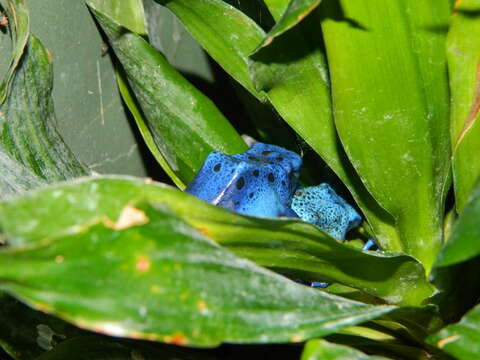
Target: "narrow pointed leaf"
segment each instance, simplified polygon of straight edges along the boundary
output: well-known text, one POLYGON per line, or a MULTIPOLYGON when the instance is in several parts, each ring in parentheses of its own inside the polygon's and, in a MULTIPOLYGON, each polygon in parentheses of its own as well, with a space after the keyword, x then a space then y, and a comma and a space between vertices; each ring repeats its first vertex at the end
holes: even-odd
POLYGON ((140 36, 126 31, 105 14, 95 10, 95 1, 88 2, 96 17, 109 37, 110 42, 126 73, 130 84, 142 109, 158 148, 167 161, 169 166, 184 183, 189 182, 198 171, 207 155, 213 151, 219 151, 230 154, 242 152, 247 148, 240 136, 210 100, 192 85, 166 61, 164 57, 160 54, 140 36))
POLYGON ((125 78, 124 80, 125 75, 117 72, 117 82, 122 98, 130 111, 136 123, 138 129, 145 143, 150 151, 162 168, 179 189, 183 190, 186 186, 171 168, 167 161, 164 157, 155 143, 155 139, 145 120, 143 115, 138 107, 129 87, 125 78))
POLYGON ((479 224, 480 212, 480 183, 477 183, 473 189, 468 202, 456 222, 451 235, 441 252, 435 264, 438 267, 448 266, 468 260, 476 256, 480 255, 480 230, 479 224))
POLYGON ((480 335, 478 330, 480 326, 480 306, 477 306, 466 314, 459 323, 451 325, 443 329, 439 332, 429 337, 428 342, 449 354, 455 357, 455 359, 464 360, 476 359, 480 357, 480 335))
POLYGON ((0 105, 4 102, 7 96, 8 91, 25 48, 27 44, 30 32, 30 23, 28 10, 24 0, 2 0, 0 3, 5 12, 10 26, 9 27, 12 40, 12 57, 9 68, 0 83, 0 105))
POLYGON ((320 10, 324 18, 323 29, 329 62, 334 102, 335 122, 340 138, 351 161, 367 188, 375 198, 396 220, 404 251, 420 259, 429 271, 442 244, 442 228, 445 196, 449 186, 450 147, 449 140, 449 101, 445 49, 445 28, 448 24, 450 5, 448 0, 409 1, 397 0, 386 3, 380 0, 370 1, 367 7, 361 2, 342 1, 321 3, 320 10))
POLYGON ((133 204, 143 199, 152 202, 165 204, 179 217, 223 246, 261 265, 298 279, 335 281, 343 283, 382 298, 391 303, 419 304, 432 293, 432 288, 426 280, 422 266, 410 256, 375 252, 365 253, 335 240, 316 227, 297 220, 276 220, 242 216, 204 202, 188 194, 169 187, 149 184, 135 178, 105 177, 88 179, 70 184, 63 184, 8 201, 0 204, 0 225, 12 246, 24 246, 50 236, 57 236, 63 232, 74 233, 82 232, 83 225, 103 216, 116 219, 127 204, 133 204), (33 219, 28 227, 23 226, 26 218, 33 219), (59 201, 59 196, 70 201, 59 201))
POLYGON ((252 20, 230 5, 220 0, 199 0, 195 1, 185 0, 155 0, 159 3, 168 7, 182 22, 185 27, 207 52, 237 81, 260 100, 265 100, 264 94, 255 90, 248 69, 248 57, 261 42, 265 35, 264 31, 252 20))
POLYGON ((268 46, 274 39, 276 37, 282 34, 296 25, 308 15, 320 4, 321 0, 291 0, 288 5, 288 6, 277 23, 275 25, 268 33, 265 38, 261 46, 268 46))
POLYGON ((31 36, 22 58, 22 62, 16 69, 12 83, 5 102, 0 106, 0 142, 6 151, 18 162, 34 172, 39 177, 49 182, 58 181, 87 174, 86 168, 81 164, 63 141, 56 128, 56 121, 51 94, 52 88, 52 70, 51 57, 38 39, 31 36))
POLYGON ((480 174, 480 162, 476 161, 471 157, 480 149, 480 20, 480 0, 465 0, 456 2, 447 40, 447 50, 451 95, 451 136, 453 159, 453 168, 456 208, 460 212, 463 208, 474 185, 480 174))
POLYGON ((47 312, 53 313, 81 327, 116 336, 154 340, 181 345, 214 346, 222 342, 257 342, 261 343, 299 341, 316 336, 326 335, 346 326, 366 321, 392 311, 395 307, 366 305, 326 294, 293 282, 237 256, 216 244, 160 206, 154 207, 147 204, 125 207, 120 220, 100 218, 89 224, 82 223, 80 232, 45 238, 41 241, 25 247, 8 247, 1 250, 0 288, 47 312))
POLYGON ((369 356, 353 348, 343 345, 334 344, 322 339, 315 339, 307 342, 305 346, 304 351, 302 355, 301 360, 336 360, 343 359, 374 360, 378 360, 387 359, 387 358, 376 356, 369 356))

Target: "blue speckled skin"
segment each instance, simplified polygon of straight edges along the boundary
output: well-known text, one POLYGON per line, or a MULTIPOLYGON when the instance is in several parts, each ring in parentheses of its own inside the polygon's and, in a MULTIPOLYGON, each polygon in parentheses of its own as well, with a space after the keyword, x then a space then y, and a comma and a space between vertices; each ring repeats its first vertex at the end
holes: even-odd
POLYGON ((299 155, 277 146, 256 142, 246 153, 231 155, 231 156, 216 152, 210 153, 197 175, 188 186, 186 191, 206 201, 218 206, 235 211, 242 214, 264 217, 277 217, 281 216, 298 217, 290 208, 292 195, 297 186, 297 181, 302 161, 299 155))
POLYGON ((303 188, 299 188, 295 193, 293 197, 291 207, 298 215, 304 221, 315 224, 334 237, 338 239, 344 239, 347 232, 354 227, 360 225, 362 218, 357 212, 326 183, 323 183, 317 186, 303 188))

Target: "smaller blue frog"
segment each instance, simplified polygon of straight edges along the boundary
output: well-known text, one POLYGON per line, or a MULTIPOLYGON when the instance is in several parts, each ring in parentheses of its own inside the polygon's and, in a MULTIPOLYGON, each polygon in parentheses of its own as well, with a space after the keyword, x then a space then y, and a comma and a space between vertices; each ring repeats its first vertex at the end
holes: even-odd
POLYGON ((186 191, 212 204, 246 215, 265 217, 298 217, 290 207, 293 193, 297 186, 297 181, 302 161, 298 154, 278 146, 256 142, 249 150, 242 154, 228 155, 217 152, 209 154, 198 174, 187 187, 186 191))
POLYGON ((336 193, 329 184, 323 183, 317 186, 302 188, 298 188, 294 194, 292 201, 291 208, 303 220, 318 226, 333 237, 340 240, 344 239, 347 232, 353 228, 360 225, 362 219, 355 209, 336 193))

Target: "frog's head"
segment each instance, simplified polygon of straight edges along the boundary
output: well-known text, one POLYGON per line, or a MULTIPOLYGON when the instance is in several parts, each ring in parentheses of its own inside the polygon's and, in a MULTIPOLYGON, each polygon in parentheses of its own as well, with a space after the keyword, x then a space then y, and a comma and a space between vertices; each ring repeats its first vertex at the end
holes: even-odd
POLYGON ((301 158, 297 154, 277 146, 260 143, 256 143, 245 153, 233 155, 232 156, 216 152, 209 154, 203 166, 195 178, 188 186, 186 191, 200 198, 213 204, 239 212, 244 214, 269 217, 286 216, 294 214, 289 208, 293 192, 297 186, 297 179, 301 164, 301 158))

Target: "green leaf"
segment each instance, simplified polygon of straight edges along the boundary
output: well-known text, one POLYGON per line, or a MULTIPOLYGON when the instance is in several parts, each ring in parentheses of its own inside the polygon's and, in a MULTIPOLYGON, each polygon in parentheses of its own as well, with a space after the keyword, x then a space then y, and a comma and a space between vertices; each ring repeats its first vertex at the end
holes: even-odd
POLYGON ((451 235, 441 252, 435 264, 436 267, 449 266, 472 258, 480 254, 480 244, 478 240, 480 237, 480 227, 478 222, 480 215, 480 182, 478 182, 473 189, 470 195, 470 198, 456 222, 451 235))
POLYGON ((92 0, 91 2, 95 4, 95 9, 100 12, 107 14, 118 24, 132 32, 142 35, 147 35, 145 14, 144 13, 143 0, 124 0, 120 1, 110 0, 92 0))
POLYGON ((369 356, 357 350, 347 346, 343 345, 334 344, 322 339, 315 339, 307 342, 305 346, 304 351, 302 354, 301 360, 346 360, 351 359, 366 360, 370 359, 375 360, 387 359, 386 358, 377 356, 369 356))
POLYGON ((480 356, 480 335, 478 330, 480 326, 480 306, 477 305, 476 307, 465 315, 459 323, 451 325, 443 329, 439 332, 427 338, 429 343, 436 346, 440 349, 460 360, 464 359, 466 360, 475 359, 480 356))
POLYGON ((8 20, 10 32, 12 39, 12 57, 9 68, 4 78, 0 83, 0 104, 3 104, 6 98, 17 68, 19 64, 28 41, 30 30, 30 23, 28 10, 24 0, 1 0, 0 4, 4 10, 8 20))
POLYGON ((164 57, 160 54, 140 36, 129 32, 117 25, 106 15, 95 10, 95 1, 88 1, 89 5, 108 36, 111 44, 125 71, 132 88, 142 109, 157 146, 171 168, 184 183, 189 182, 198 171, 207 155, 213 151, 219 151, 230 154, 244 151, 247 147, 239 135, 219 111, 214 104, 194 87, 167 62, 164 57))
POLYGON ((117 81, 119 90, 126 105, 130 111, 136 123, 138 129, 145 143, 150 151, 162 168, 172 180, 179 189, 183 190, 186 186, 171 168, 155 143, 155 139, 146 122, 142 113, 137 104, 125 79, 126 75, 117 71, 117 81))
POLYGON ((0 199, 10 197, 45 184, 43 180, 36 175, 30 170, 12 158, 10 154, 6 152, 4 148, 0 145, 0 167, 1 171, 0 176, 0 199))
MULTIPOLYGON (((292 28, 305 18, 308 15, 320 4, 321 0, 291 0, 288 5, 285 11, 279 20, 266 36, 263 42, 260 46, 264 47, 269 45, 274 39, 288 30, 292 28)), ((275 12, 272 12, 272 15, 275 16, 275 12)))
POLYGON ((200 0, 196 1, 184 0, 156 0, 157 2, 166 6, 176 15, 191 34, 209 54, 215 60, 237 81, 256 97, 264 102, 265 98, 263 93, 256 91, 251 79, 248 68, 248 57, 261 42, 265 35, 264 31, 252 20, 234 7, 220 0, 200 0))
POLYGON ((335 122, 340 138, 351 161, 369 191, 382 206, 395 218, 404 251, 418 258, 429 271, 442 244, 442 230, 445 197, 449 186, 450 151, 449 136, 449 99, 446 62, 444 29, 448 24, 450 5, 448 0, 409 1, 397 0, 386 3, 380 0, 370 1, 368 6, 362 3, 341 0, 337 2, 325 2, 319 7, 323 18, 322 24, 332 82, 335 122))
POLYGON ((35 359, 40 355, 51 349, 64 340, 72 337, 81 335, 87 333, 57 318, 32 309, 19 301, 3 293, 0 293, 0 317, 2 320, 2 325, 0 328, 0 344, 13 358, 24 360, 35 359))
POLYGON ((466 204, 468 197, 480 174, 480 163, 472 160, 472 155, 476 153, 480 146, 480 129, 479 125, 480 111, 480 25, 479 17, 480 0, 464 0, 455 4, 455 9, 452 17, 447 40, 447 53, 451 94, 451 137, 453 157, 453 165, 454 185, 456 201, 456 208, 460 212, 466 204))
POLYGON ((56 128, 56 120, 51 96, 52 86, 52 74, 51 57, 39 40, 31 36, 25 49, 21 63, 16 69, 6 101, 0 106, 0 142, 8 153, 19 163, 30 169, 38 176, 48 182, 57 181, 84 175, 88 172, 63 141, 56 128))
POLYGON ((425 279, 424 271, 420 264, 409 256, 376 252, 366 253, 340 243, 312 225, 296 220, 265 219, 242 216, 204 202, 188 194, 166 186, 146 184, 142 180, 124 177, 104 177, 87 179, 68 184, 62 184, 21 197, 0 204, 0 225, 12 246, 24 246, 47 237, 57 236, 64 232, 73 233, 81 232, 84 224, 104 216, 113 219, 118 218, 124 206, 143 200, 165 204, 179 217, 220 244, 240 255, 277 271, 299 279, 337 281, 382 298, 391 303, 418 304, 432 293, 432 288, 425 279), (23 226, 25 218, 34 219, 28 227, 23 226), (60 201, 59 197, 69 199, 68 203, 60 201))
MULTIPOLYGON (((176 344, 200 346, 214 346, 222 342, 257 342, 262 343, 299 341, 316 336, 326 335, 346 326, 366 321, 392 311, 395 307, 366 305, 323 293, 291 281, 234 255, 216 244, 159 205, 138 204, 126 207, 117 222, 101 217, 89 223, 79 224, 80 232, 48 237, 24 247, 9 247, 1 249, 0 288, 49 313, 53 313, 79 326, 111 335, 153 340, 176 344)), ((64 202, 68 198, 60 196, 57 200, 64 202)))

